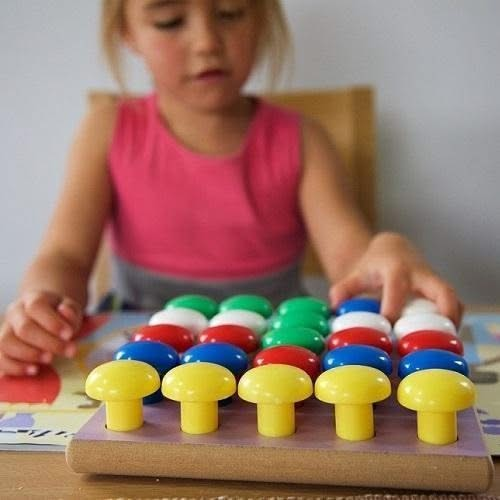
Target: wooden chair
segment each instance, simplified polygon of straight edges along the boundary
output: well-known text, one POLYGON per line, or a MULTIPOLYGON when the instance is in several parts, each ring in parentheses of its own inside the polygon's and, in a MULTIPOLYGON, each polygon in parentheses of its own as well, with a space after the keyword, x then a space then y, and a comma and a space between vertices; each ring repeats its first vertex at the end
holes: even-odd
MULTIPOLYGON (((357 202, 370 224, 374 226, 376 221, 375 182, 375 125, 374 92, 372 88, 367 86, 356 86, 342 89, 328 90, 311 90, 265 95, 269 101, 291 108, 320 122, 330 134, 344 163, 357 202)), ((109 289, 109 281, 108 257, 106 246, 102 245, 93 274, 92 295, 99 297, 109 289)), ((308 245, 304 259, 303 271, 306 276, 322 276, 321 266, 311 245, 308 245)), ((116 99, 116 95, 104 92, 89 92, 89 105, 116 99)))

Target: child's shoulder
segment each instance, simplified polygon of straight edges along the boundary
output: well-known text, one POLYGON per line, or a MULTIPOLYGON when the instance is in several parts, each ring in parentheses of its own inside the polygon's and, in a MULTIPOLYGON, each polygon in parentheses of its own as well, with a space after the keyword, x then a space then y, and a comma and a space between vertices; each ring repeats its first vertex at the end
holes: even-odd
POLYGON ((298 127, 302 134, 306 139, 312 137, 313 139, 324 140, 328 138, 329 134, 325 127, 321 122, 305 113, 294 108, 290 105, 286 105, 275 101, 272 98, 262 97, 259 101, 269 122, 274 126, 280 123, 291 125, 298 127))
POLYGON ((290 107, 275 101, 271 98, 265 96, 260 97, 255 98, 259 104, 261 111, 269 118, 278 120, 297 121, 301 121, 303 118, 302 114, 298 111, 293 109, 290 107))
POLYGON ((109 92, 97 92, 89 94, 88 103, 88 111, 93 114, 100 115, 104 118, 115 118, 117 114, 122 112, 139 114, 144 113, 151 99, 151 95, 116 94, 109 92))
POLYGON ((151 100, 151 95, 142 95, 116 94, 104 92, 99 92, 89 95, 86 115, 84 119, 84 125, 94 130, 97 134, 107 138, 107 143, 110 144, 119 123, 121 126, 140 123, 141 125, 148 112, 148 105, 151 100))
POLYGON ((115 119, 119 105, 120 98, 117 94, 99 92, 89 94, 87 102, 86 118, 92 121, 100 123, 104 126, 109 123, 113 123, 115 119))
POLYGON ((116 95, 109 93, 103 93, 99 92, 89 94, 87 98, 87 106, 77 132, 80 141, 83 141, 97 151, 106 151, 108 146, 111 142, 119 107, 120 98, 116 95))
POLYGON ((254 120, 257 124, 261 135, 274 143, 278 143, 282 141, 287 141, 294 136, 298 140, 301 134, 302 125, 304 117, 297 111, 274 101, 264 96, 255 99, 258 104, 256 114, 254 120))

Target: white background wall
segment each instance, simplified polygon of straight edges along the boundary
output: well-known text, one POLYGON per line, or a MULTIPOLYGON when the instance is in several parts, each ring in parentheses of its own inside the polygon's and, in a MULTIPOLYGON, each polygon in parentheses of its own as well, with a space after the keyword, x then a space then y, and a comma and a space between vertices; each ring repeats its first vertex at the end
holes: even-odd
MULTIPOLYGON (((381 228, 401 230, 417 243, 434 266, 454 284, 466 302, 500 302, 500 172, 500 54, 500 1, 492 0, 284 0, 295 39, 295 68, 289 88, 317 88, 370 83, 378 89, 378 197, 381 228)), ((37 246, 52 209, 59 188, 69 142, 84 108, 85 92, 90 88, 113 88, 101 62, 97 42, 98 0, 1 0, 0 7, 0 161, 2 172, 0 184, 0 309, 12 299, 22 273, 37 246)), ((137 62, 132 64, 130 82, 133 89, 146 90, 148 81, 137 62)), ((259 89, 261 79, 255 78, 250 88, 259 89)))

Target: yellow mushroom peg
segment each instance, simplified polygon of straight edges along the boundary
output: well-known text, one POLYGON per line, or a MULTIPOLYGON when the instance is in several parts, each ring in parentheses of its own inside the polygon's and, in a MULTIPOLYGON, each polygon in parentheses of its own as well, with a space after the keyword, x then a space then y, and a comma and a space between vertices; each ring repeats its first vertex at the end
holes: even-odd
POLYGON ((218 401, 231 397, 236 391, 236 380, 231 371, 220 365, 208 362, 185 363, 172 369, 164 376, 162 383, 162 393, 167 398, 180 402, 181 414, 181 430, 186 433, 193 434, 203 434, 213 432, 218 429, 218 401))
POLYGON ((133 360, 117 360, 102 364, 91 371, 86 380, 85 389, 88 396, 96 400, 105 401, 106 413, 106 426, 108 430, 117 431, 130 431, 141 427, 143 423, 143 398, 157 391, 160 386, 160 379, 156 370, 147 363, 133 360))
POLYGON ((270 437, 284 437, 295 433, 295 403, 306 399, 313 394, 313 385, 311 379, 307 373, 301 369, 294 366, 282 364, 269 364, 256 367, 248 371, 241 377, 238 387, 238 395, 244 400, 257 404, 257 422, 258 432, 262 435, 270 437))
POLYGON ((352 365, 344 365, 323 372, 315 382, 315 394, 317 399, 335 405, 335 424, 336 434, 343 439, 353 441, 360 441, 370 439, 375 435, 374 427, 373 404, 389 397, 391 393, 391 385, 387 376, 381 371, 370 366, 352 365))
POLYGON ((472 382, 462 374, 454 371, 439 369, 427 369, 412 373, 404 378, 399 385, 397 395, 399 403, 403 406, 417 412, 417 433, 420 440, 426 443, 440 445, 450 444, 456 441, 458 436, 456 412, 467 408, 473 405, 475 400, 475 388, 472 382))

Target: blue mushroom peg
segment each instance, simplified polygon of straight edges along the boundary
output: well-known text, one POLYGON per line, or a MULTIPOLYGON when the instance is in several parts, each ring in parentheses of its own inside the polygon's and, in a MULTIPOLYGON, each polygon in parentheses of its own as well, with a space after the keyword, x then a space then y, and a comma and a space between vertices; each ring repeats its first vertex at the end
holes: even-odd
POLYGON ((350 345, 334 349, 325 354, 322 361, 322 367, 324 371, 341 366, 350 365, 357 365, 368 366, 379 370, 388 376, 392 373, 392 361, 385 351, 377 347, 365 345, 350 345))
POLYGON ((209 362, 223 366, 231 371, 237 379, 245 372, 248 367, 249 360, 247 354, 240 348, 232 344, 221 342, 215 342, 213 343, 197 344, 186 351, 183 355, 181 361, 182 363, 201 362, 209 362))
MULTIPOLYGON (((248 368, 249 362, 248 355, 240 348, 232 344, 220 342, 197 344, 186 351, 182 356, 181 363, 206 362, 217 364, 222 366, 229 370, 235 377, 237 381, 248 368)), ((229 404, 233 398, 227 398, 219 401, 219 405, 223 406, 229 404)))
POLYGON ((358 297, 343 301, 338 307, 336 311, 336 315, 339 316, 351 312, 359 312, 357 311, 372 312, 380 315, 380 301, 374 298, 366 297, 358 297))
POLYGON ((457 372, 467 377, 469 376, 469 369, 466 360, 461 356, 453 352, 441 349, 421 349, 423 350, 414 351, 401 358, 398 367, 398 376, 402 379, 411 374, 418 371, 437 368, 457 372))
MULTIPOLYGON (((114 353, 114 360, 133 360, 142 361, 152 366, 158 373, 160 381, 167 372, 179 364, 179 357, 177 352, 170 346, 158 341, 142 340, 141 341, 131 342, 123 345, 114 353)), ((143 399, 144 404, 150 404, 162 401, 163 397, 160 389, 143 399)))

